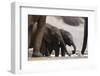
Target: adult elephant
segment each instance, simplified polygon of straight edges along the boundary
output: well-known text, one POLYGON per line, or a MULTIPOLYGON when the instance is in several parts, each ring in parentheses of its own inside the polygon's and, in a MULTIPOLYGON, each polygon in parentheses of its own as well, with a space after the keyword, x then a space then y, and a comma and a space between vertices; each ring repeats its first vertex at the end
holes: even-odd
MULTIPOLYGON (((34 30, 31 31, 30 30, 28 35, 29 35, 29 38, 28 38, 28 43, 30 45, 32 37, 31 36, 33 36, 32 34, 32 31, 34 31, 35 32, 35 35, 34 35, 34 51, 33 51, 33 55, 32 56, 36 56, 36 57, 42 56, 42 54, 40 53, 40 47, 41 47, 42 39, 43 39, 44 31, 45 29, 46 16, 42 16, 42 15, 30 15, 28 16, 28 30, 30 28, 31 25, 33 25, 31 28, 34 29, 34 30), (36 29, 32 28, 36 24, 36 27, 38 27, 36 29), (35 31, 34 31, 35 30, 35 31)), ((73 17, 62 17, 63 21, 68 24, 73 26, 78 24, 79 25, 81 23, 80 20, 78 21, 78 19, 77 18, 73 18, 73 17), (77 24, 76 24, 76 21, 77 21, 77 24), (68 19, 66 20, 66 18, 68 19), (73 24, 72 24, 73 23, 73 24)), ((84 47, 83 51, 86 48, 84 47)), ((86 36, 84 36, 86 38, 86 36)), ((83 43, 86 44, 86 43, 83 43)), ((86 45, 83 45, 86 46, 86 45)), ((86 33, 86 32, 85 32, 86 33)), ((84 39, 85 40, 85 39, 84 39)))
MULTIPOLYGON (((65 43, 62 37, 61 33, 58 28, 55 27, 49 24, 45 24, 45 28, 43 37, 40 49, 40 54, 41 52, 42 56, 49 56, 50 55, 49 52, 53 50, 55 50, 55 56, 58 56, 59 54, 59 43, 60 45, 63 49, 63 51, 61 52, 63 52, 62 55, 63 56, 65 56, 65 50, 66 52, 70 57, 70 55, 67 51, 66 46, 65 48, 65 43)), ((34 32, 32 32, 31 37, 32 35, 31 39, 31 43, 29 44, 29 48, 34 48, 34 41, 35 43, 34 38, 34 32)), ((32 26, 30 28, 31 32, 33 29, 31 28, 32 26)), ((35 28, 37 28, 35 24, 34 27, 35 28)))
POLYGON ((32 46, 30 47, 34 47, 32 56, 37 57, 39 57, 43 55, 40 53, 40 49, 43 37, 45 28, 46 16, 38 15, 28 15, 28 43, 29 47, 28 45, 29 48, 32 43, 32 46), (34 39, 34 40, 33 41, 33 39, 34 39))

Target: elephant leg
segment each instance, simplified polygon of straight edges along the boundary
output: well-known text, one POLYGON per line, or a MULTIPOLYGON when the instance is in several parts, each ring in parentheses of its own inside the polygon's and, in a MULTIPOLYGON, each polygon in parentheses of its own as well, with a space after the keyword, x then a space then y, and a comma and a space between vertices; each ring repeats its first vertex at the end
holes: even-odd
POLYGON ((65 56, 65 52, 67 51, 63 50, 65 49, 61 47, 61 56, 65 56))
POLYGON ((50 54, 48 50, 45 51, 45 56, 50 56, 50 54))
POLYGON ((31 33, 29 33, 28 36, 28 48, 30 48, 31 44, 31 33))
POLYGON ((85 22, 84 31, 84 38, 83 45, 82 49, 81 54, 84 54, 87 44, 88 32, 88 18, 85 18, 85 22))
POLYGON ((36 38, 34 45, 33 55, 32 56, 34 57, 37 56, 35 57, 42 56, 41 52, 40 54, 40 49, 42 41, 43 35, 43 30, 40 31, 42 32, 38 32, 36 37, 35 40, 36 38))
POLYGON ((45 56, 46 47, 44 39, 43 38, 41 47, 40 51, 43 56, 45 56))
POLYGON ((29 27, 28 25, 28 48, 30 48, 32 39, 32 31, 33 25, 31 23, 29 27))
POLYGON ((51 56, 52 51, 50 48, 49 53, 51 56))
POLYGON ((70 55, 67 50, 66 47, 66 45, 63 39, 61 33, 60 36, 60 43, 61 47, 62 51, 61 49, 62 54, 60 55, 65 56, 65 51, 69 57, 70 55))
POLYGON ((55 56, 58 57, 59 55, 59 48, 58 46, 55 50, 55 56))
POLYGON ((40 51, 41 46, 44 33, 45 28, 46 16, 41 16, 38 21, 36 34, 35 37, 34 42, 34 46, 33 55, 31 56, 35 57, 39 57, 43 55, 41 54, 40 51))

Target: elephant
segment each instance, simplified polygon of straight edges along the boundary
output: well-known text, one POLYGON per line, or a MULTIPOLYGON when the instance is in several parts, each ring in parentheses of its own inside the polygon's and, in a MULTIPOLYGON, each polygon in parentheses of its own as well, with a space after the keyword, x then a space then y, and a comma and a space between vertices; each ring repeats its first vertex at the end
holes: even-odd
POLYGON ((82 18, 80 17, 76 17, 66 16, 62 16, 62 18, 63 22, 70 25, 71 26, 80 26, 78 25, 83 24, 82 18))
POLYGON ((43 38, 42 43, 40 50, 40 51, 43 56, 50 56, 50 54, 48 50, 47 44, 43 38))
MULTIPOLYGON (((33 55, 31 56, 35 57, 39 57, 43 55, 41 53, 40 50, 41 47, 44 34, 44 30, 46 29, 46 24, 45 26, 46 22, 46 16, 42 15, 28 15, 28 48, 31 47, 33 48, 34 47, 33 51, 33 55), (35 29, 34 27, 35 25, 35 29), (31 45, 33 46, 30 46, 31 45)), ((62 20, 67 24, 74 26, 75 25, 76 26, 80 24, 81 22, 79 18, 68 17, 66 16, 67 17, 62 17, 62 20)), ((87 33, 86 35, 87 31, 86 33, 87 26, 84 28, 86 28, 84 34, 84 39, 83 48, 81 52, 82 52, 83 55, 84 53, 85 48, 86 50, 87 38, 87 33)), ((61 41, 62 40, 61 35, 59 32, 60 40, 61 38, 60 42, 62 45, 61 45, 65 50, 65 45, 64 41, 61 41)), ((87 22, 87 18, 83 18, 85 19, 85 22, 87 22)))
POLYGON ((41 46, 44 33, 45 26, 46 20, 46 16, 42 15, 28 15, 28 49, 30 47, 34 47, 32 56, 35 57, 39 57, 43 55, 40 53, 40 48, 41 46), (35 28, 34 29, 34 27, 35 27, 35 28), (30 46, 31 45, 33 46, 30 46))
MULTIPOLYGON (((62 35, 64 41, 66 45, 72 46, 70 45, 72 45, 74 49, 72 52, 72 54, 75 54, 76 50, 76 47, 74 43, 73 38, 70 32, 66 31, 62 29, 59 29, 62 35)), ((61 47, 61 49, 62 49, 62 48, 61 47)))
MULTIPOLYGON (((62 48, 61 51, 61 56, 65 56, 65 53, 69 54, 67 55, 70 56, 70 55, 67 51, 66 47, 64 46, 66 45, 64 39, 63 41, 64 37, 63 39, 61 31, 57 28, 49 24, 46 24, 46 28, 43 39, 41 49, 41 53, 45 56, 50 56, 51 53, 54 49, 55 51, 55 56, 58 57, 59 55, 59 49, 62 48)), ((69 36, 70 36, 70 35, 69 34, 69 36)), ((68 39, 68 38, 67 37, 67 39, 68 39)), ((68 41, 67 42, 68 44, 68 41)), ((69 44, 70 44, 70 43, 69 42, 69 44)))
POLYGON ((62 18, 63 22, 72 26, 80 26, 78 25, 83 24, 83 21, 81 19, 85 20, 84 21, 84 34, 83 45, 81 51, 81 53, 83 56, 86 49, 88 37, 88 17, 74 17, 66 16, 62 16, 62 18))
MULTIPOLYGON (((40 54, 41 52, 42 56, 49 56, 49 51, 47 51, 52 49, 53 51, 54 47, 53 49, 54 45, 56 47, 60 41, 61 43, 62 41, 62 45, 65 47, 63 42, 62 37, 58 31, 59 31, 58 28, 54 27, 49 24, 44 25, 46 26, 44 32, 43 40, 42 41, 40 49, 40 54), (55 40, 54 41, 54 39, 55 39, 55 40), (53 42, 54 42, 54 43, 53 44, 53 42)), ((32 34, 31 39, 29 46, 29 48, 34 48, 34 32, 32 30, 31 26, 32 27, 31 25, 29 29, 32 31, 32 32, 31 36, 32 34)), ((35 28, 37 28, 35 24, 34 27, 35 28)), ((64 50, 66 50, 65 48, 64 50)), ((55 49, 56 49, 56 48, 55 47, 55 49)))
MULTIPOLYGON (((73 38, 70 32, 66 31, 62 29, 59 29, 59 31, 60 31, 64 41, 66 45, 73 46, 74 50, 73 49, 72 54, 75 54, 76 50, 76 47, 74 43, 73 38)), ((59 41, 56 42, 54 38, 51 43, 50 45, 49 43, 49 51, 48 49, 50 55, 54 49, 55 51, 55 56, 58 57, 59 55, 59 50, 61 47, 61 56, 65 56, 65 52, 67 52, 63 50, 63 46, 62 48, 60 43, 59 45, 59 41), (54 40, 54 41, 53 42, 53 40, 54 40), (58 43, 57 44, 57 42, 58 42, 58 43)), ((53 37, 53 36, 52 35, 52 37, 53 37)), ((56 38, 56 40, 57 40, 57 39, 56 38)))

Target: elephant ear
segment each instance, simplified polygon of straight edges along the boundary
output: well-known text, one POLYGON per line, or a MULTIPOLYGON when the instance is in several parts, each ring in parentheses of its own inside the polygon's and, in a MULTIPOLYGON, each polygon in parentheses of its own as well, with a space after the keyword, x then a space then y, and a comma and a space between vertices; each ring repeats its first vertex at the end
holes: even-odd
POLYGON ((63 22, 69 25, 75 26, 79 26, 81 23, 82 25, 84 21, 83 21, 81 17, 75 17, 65 16, 67 17, 62 17, 63 22))

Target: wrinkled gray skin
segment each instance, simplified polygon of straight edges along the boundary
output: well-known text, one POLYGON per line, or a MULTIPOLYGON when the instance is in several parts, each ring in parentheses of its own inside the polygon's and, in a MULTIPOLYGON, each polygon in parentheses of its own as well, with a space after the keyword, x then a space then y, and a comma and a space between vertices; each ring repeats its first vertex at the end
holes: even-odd
POLYGON ((72 26, 80 26, 78 25, 83 24, 83 22, 81 17, 75 17, 67 16, 63 16, 62 18, 63 22, 72 26))
MULTIPOLYGON (((70 32, 66 31, 62 29, 60 29, 60 31, 62 35, 64 41, 66 45, 73 46, 74 50, 73 49, 72 54, 75 54, 76 50, 76 47, 74 43, 73 38, 70 32)), ((61 49, 62 49, 62 48, 61 47, 61 49)))
MULTIPOLYGON (((59 56, 59 50, 61 47, 61 56, 65 56, 66 51, 64 51, 62 46, 60 46, 62 45, 58 43, 60 42, 56 40, 58 39, 54 38, 50 40, 52 41, 50 42, 52 43, 48 44, 48 50, 49 48, 48 52, 49 50, 49 56, 51 54, 54 49, 55 53, 55 56, 59 56)), ((70 32, 69 34, 69 32, 62 29, 59 29, 59 31, 60 31, 64 41, 66 45, 71 46, 73 46, 74 50, 73 49, 72 54, 75 54, 76 50, 76 47, 73 41, 73 37, 72 36, 70 32)), ((53 36, 52 35, 52 37, 53 37, 53 36)), ((46 44, 47 44, 47 43, 46 42, 46 44)))
MULTIPOLYGON (((29 47, 28 45, 29 48, 31 44, 34 44, 30 47, 34 47, 33 56, 38 57, 42 56, 41 52, 40 54, 40 49, 41 47, 44 34, 45 27, 46 17, 47 16, 33 15, 29 15, 28 18, 28 29, 32 29, 30 30, 28 30, 28 43, 29 47), (34 28, 34 26, 36 23, 36 28, 34 28)), ((63 21, 67 24, 74 26, 75 25, 76 26, 80 24, 81 23, 80 19, 79 19, 72 17, 65 17, 63 18, 62 16, 63 21)), ((86 40, 87 36, 84 36, 84 39, 85 43, 84 41, 83 46, 82 52, 84 55, 84 49, 86 48, 87 38, 86 40)), ((87 33, 86 31, 85 33, 87 33)))
POLYGON ((34 47, 32 56, 35 57, 39 57, 43 55, 40 53, 40 49, 42 42, 43 37, 45 28, 46 16, 38 15, 28 15, 28 47, 29 49, 31 44, 32 46, 30 47, 34 47))
POLYGON ((79 26, 79 25, 84 23, 84 39, 83 39, 83 46, 82 46, 81 53, 83 56, 87 46, 87 40, 88 40, 88 17, 70 17, 70 16, 62 16, 62 19, 64 23, 71 25, 71 26, 79 26), (84 20, 84 22, 82 20, 84 20), (84 22, 85 22, 85 23, 84 22))
MULTIPOLYGON (((63 47, 65 47, 65 45, 63 42, 64 42, 61 35, 59 31, 60 30, 55 27, 50 25, 51 24, 46 24, 46 28, 45 32, 42 43, 41 49, 41 53, 45 56, 49 56, 51 52, 49 51, 55 50, 55 56, 59 56, 57 55, 57 51, 59 51, 59 43, 62 43, 63 47), (45 44, 46 44, 46 45, 45 46, 45 44)), ((63 49, 66 50, 65 48, 63 49)), ((68 55, 69 55, 69 54, 68 53, 68 55)))
POLYGON ((74 49, 72 52, 72 54, 75 54, 76 50, 76 47, 73 41, 73 39, 72 35, 68 32, 64 30, 60 29, 57 28, 49 24, 46 24, 46 29, 43 39, 41 48, 41 52, 43 55, 44 56, 50 56, 50 55, 54 49, 55 53, 55 56, 59 56, 59 50, 61 47, 61 56, 65 56, 66 51, 68 55, 69 55, 67 51, 67 50, 64 49, 66 48, 65 45, 67 45, 71 46, 72 45, 74 49), (63 45, 61 41, 64 41, 64 43, 63 45), (61 40, 60 38, 61 35, 61 40), (60 36, 59 34, 60 32, 60 36))
MULTIPOLYGON (((60 32, 58 28, 55 27, 50 25, 51 24, 46 24, 45 27, 46 25, 44 32, 44 34, 41 46, 40 51, 40 52, 42 55, 43 56, 49 56, 50 54, 49 50, 52 50, 50 51, 55 50, 56 50, 55 52, 55 56, 58 56, 59 54, 57 51, 59 51, 59 43, 63 49, 64 52, 62 56, 65 56, 65 50, 66 52, 70 57, 70 54, 68 53, 66 48, 65 45, 64 41, 60 32)), ((32 35, 31 42, 29 46, 29 48, 34 48, 34 42, 33 33, 32 35)), ((32 30, 31 27, 30 30, 32 30)))

